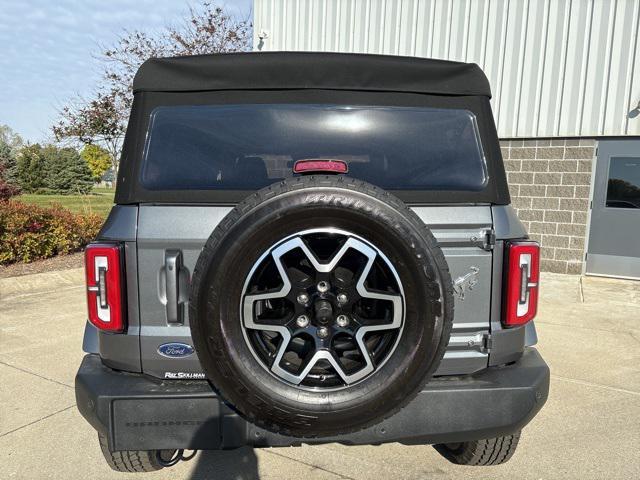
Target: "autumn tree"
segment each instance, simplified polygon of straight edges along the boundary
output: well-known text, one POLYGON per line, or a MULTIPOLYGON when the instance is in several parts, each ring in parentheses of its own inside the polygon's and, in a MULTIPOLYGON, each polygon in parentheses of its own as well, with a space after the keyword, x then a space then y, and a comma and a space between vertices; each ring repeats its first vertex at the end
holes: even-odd
POLYGON ((109 152, 112 169, 117 172, 120 151, 133 98, 132 91, 133 78, 140 65, 148 58, 232 52, 249 50, 252 26, 250 20, 237 18, 215 3, 204 2, 199 8, 191 7, 187 16, 177 26, 170 26, 158 32, 128 31, 117 40, 113 46, 104 49, 98 57, 103 65, 102 83, 98 87, 94 95, 89 98, 78 97, 60 111, 60 120, 53 128, 53 133, 58 140, 68 139, 86 144, 98 144, 109 152))
POLYGON ((95 181, 99 181, 111 165, 111 157, 108 151, 96 144, 87 144, 82 150, 80 154, 81 156, 87 164, 95 181))

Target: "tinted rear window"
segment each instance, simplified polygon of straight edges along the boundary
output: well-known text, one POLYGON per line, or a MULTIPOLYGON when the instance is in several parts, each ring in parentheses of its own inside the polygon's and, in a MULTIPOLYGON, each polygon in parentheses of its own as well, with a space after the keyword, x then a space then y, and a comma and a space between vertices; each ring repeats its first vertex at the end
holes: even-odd
POLYGON ((253 190, 294 175, 292 169, 296 160, 313 158, 338 159, 348 163, 349 175, 390 190, 447 190, 480 191, 487 183, 487 168, 474 115, 467 110, 453 109, 284 104, 268 105, 244 104, 236 105, 158 107, 152 112, 141 174, 142 185, 149 190, 186 190, 190 189, 253 190))

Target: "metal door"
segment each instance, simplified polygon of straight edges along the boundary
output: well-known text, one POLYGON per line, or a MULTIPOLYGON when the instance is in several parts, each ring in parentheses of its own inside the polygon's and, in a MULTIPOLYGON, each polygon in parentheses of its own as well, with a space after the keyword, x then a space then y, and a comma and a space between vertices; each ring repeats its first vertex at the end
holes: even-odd
POLYGON ((591 216, 586 266, 586 273, 590 274, 632 278, 640 278, 640 139, 604 141, 599 142, 596 164, 591 216))

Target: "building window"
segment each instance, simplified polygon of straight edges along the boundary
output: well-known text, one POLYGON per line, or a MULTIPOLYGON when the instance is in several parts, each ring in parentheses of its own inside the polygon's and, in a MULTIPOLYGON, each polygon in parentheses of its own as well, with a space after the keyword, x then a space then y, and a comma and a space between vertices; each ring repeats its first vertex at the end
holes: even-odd
POLYGON ((606 199, 606 206, 610 208, 640 208, 640 157, 612 157, 610 161, 607 192, 606 199))

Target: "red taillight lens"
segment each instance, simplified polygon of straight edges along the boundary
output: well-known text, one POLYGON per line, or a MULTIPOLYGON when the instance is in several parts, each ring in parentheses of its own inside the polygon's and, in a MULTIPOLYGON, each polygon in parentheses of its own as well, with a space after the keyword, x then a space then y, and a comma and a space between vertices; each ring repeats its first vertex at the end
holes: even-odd
POLYGON ((89 244, 85 251, 85 265, 87 292, 88 310, 90 322, 100 329, 112 332, 120 332, 124 331, 123 290, 123 270, 121 264, 121 246, 112 244, 96 244, 89 244))
POLYGON ((296 161, 293 168, 294 173, 312 173, 317 172, 342 174, 348 172, 348 166, 344 161, 333 159, 304 159, 296 161))
POLYGON ((520 242, 513 242, 506 244, 506 250, 505 265, 507 269, 506 277, 504 313, 503 324, 507 327, 522 325, 534 318, 536 314, 539 288, 539 259, 540 253, 539 244, 535 242, 524 241, 520 242))

